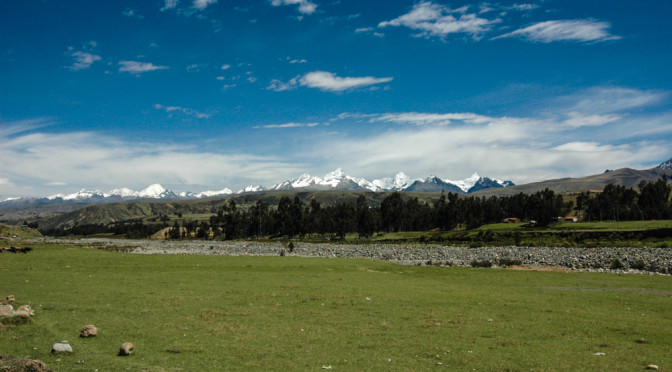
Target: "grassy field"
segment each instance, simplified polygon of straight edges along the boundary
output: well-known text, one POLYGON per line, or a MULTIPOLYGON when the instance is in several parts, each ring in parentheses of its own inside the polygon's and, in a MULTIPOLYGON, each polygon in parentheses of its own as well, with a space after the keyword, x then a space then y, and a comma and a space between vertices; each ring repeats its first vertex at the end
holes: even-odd
POLYGON ((533 370, 638 371, 653 363, 668 371, 672 369, 672 278, 664 276, 625 275, 400 266, 372 260, 285 257, 145 256, 74 247, 33 245, 35 250, 26 255, 4 254, 0 258, 0 296, 15 295, 18 304, 30 304, 37 313, 30 324, 5 325, 0 328, 0 354, 38 358, 57 371, 81 371, 322 370, 382 370, 419 371, 439 369, 454 371, 533 370), (51 355, 51 344, 67 339, 75 351, 68 355, 51 355), (95 324, 100 336, 81 340, 77 334, 85 324, 95 324), (137 351, 130 357, 115 356, 122 342, 134 342, 137 351))

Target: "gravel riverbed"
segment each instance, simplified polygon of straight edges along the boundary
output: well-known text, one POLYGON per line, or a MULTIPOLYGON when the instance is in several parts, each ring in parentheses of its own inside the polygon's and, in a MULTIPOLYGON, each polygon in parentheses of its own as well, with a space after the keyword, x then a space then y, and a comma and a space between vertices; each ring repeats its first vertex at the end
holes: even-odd
POLYGON ((286 243, 245 241, 184 241, 144 240, 118 239, 62 239, 42 238, 47 242, 82 245, 100 248, 124 250, 134 254, 222 255, 287 256, 361 258, 383 260, 406 265, 426 265, 471 267, 476 262, 482 263, 490 262, 493 267, 515 265, 546 267, 558 267, 575 271, 634 273, 655 273, 672 274, 672 248, 630 248, 626 247, 580 248, 548 247, 484 247, 472 248, 466 247, 401 244, 329 244, 294 242, 294 247, 291 251, 286 243))

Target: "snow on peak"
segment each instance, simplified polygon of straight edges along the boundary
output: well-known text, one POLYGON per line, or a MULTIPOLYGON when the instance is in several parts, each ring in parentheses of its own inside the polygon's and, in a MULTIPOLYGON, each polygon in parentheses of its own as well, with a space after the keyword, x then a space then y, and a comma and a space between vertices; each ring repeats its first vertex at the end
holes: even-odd
POLYGON ((239 194, 249 192, 257 192, 265 190, 262 186, 249 185, 244 188, 236 192, 239 194))
POLYGON ((158 184, 153 184, 144 189, 138 193, 138 197, 158 198, 165 194, 167 191, 164 187, 157 183, 158 184))
POLYGON ((232 190, 228 188, 224 188, 224 189, 217 191, 205 191, 198 193, 194 194, 195 197, 200 198, 205 197, 209 197, 221 195, 229 195, 233 193, 233 191, 232 190))
POLYGON ((329 173, 325 175, 324 179, 320 182, 319 183, 323 185, 328 185, 332 187, 336 187, 339 183, 346 179, 346 177, 342 169, 341 168, 337 168, 336 170, 329 173))
POLYGON ((402 172, 400 172, 395 175, 394 182, 394 187, 397 189, 403 189, 409 187, 414 181, 409 176, 402 172))
POLYGON ((482 178, 480 176, 476 171, 472 176, 466 179, 462 180, 455 181, 447 180, 443 180, 447 183, 449 183, 453 184, 458 187, 463 191, 466 193, 467 192, 473 187, 475 186, 477 182, 482 178))
POLYGON ((123 198, 130 197, 137 197, 140 193, 136 191, 128 188, 123 187, 125 188, 120 188, 112 190, 105 196, 119 196, 123 198))
POLYGON ((298 188, 302 187, 306 187, 311 185, 315 183, 319 183, 319 178, 313 177, 309 175, 311 174, 305 173, 296 179, 290 182, 292 187, 298 188))

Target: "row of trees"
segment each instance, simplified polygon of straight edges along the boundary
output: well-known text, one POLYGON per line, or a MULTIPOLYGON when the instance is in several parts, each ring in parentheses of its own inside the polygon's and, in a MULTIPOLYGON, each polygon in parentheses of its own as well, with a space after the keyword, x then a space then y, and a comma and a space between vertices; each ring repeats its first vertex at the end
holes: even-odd
POLYGON ((211 230, 215 238, 232 239, 266 236, 285 236, 289 237, 315 235, 343 238, 350 233, 356 233, 362 237, 368 237, 379 231, 393 232, 404 231, 424 231, 434 229, 449 230, 459 226, 474 228, 484 224, 498 222, 507 217, 535 220, 538 225, 545 226, 571 210, 572 203, 564 202, 562 197, 547 189, 530 195, 520 194, 509 197, 460 197, 454 193, 442 194, 433 205, 420 201, 417 197, 405 198, 398 192, 391 193, 377 206, 370 205, 365 195, 360 195, 356 201, 342 201, 334 205, 324 206, 314 199, 306 204, 297 196, 292 199, 285 196, 280 199, 277 208, 273 209, 264 202, 258 201, 246 211, 238 207, 232 198, 207 222, 185 224, 181 226, 176 223, 168 233, 168 237, 174 238, 186 236, 208 236, 211 230))
POLYGON ((639 186, 639 191, 623 186, 610 184, 600 193, 583 192, 578 195, 576 201, 576 209, 583 213, 584 219, 593 221, 600 220, 643 220, 666 219, 672 218, 672 207, 669 201, 671 189, 664 176, 654 183, 643 181, 639 186))

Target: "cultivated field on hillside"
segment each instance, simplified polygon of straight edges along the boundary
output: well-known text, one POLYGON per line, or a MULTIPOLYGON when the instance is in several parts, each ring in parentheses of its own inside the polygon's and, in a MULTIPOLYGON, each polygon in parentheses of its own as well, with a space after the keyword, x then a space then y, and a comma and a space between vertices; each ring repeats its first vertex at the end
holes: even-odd
POLYGON ((26 255, 5 254, 0 257, 1 296, 14 295, 19 304, 30 304, 36 313, 29 324, 4 324, 0 330, 1 355, 28 356, 39 359, 55 370, 94 371, 128 370, 143 371, 214 370, 421 370, 594 370, 625 371, 642 370, 649 364, 659 365, 662 370, 671 370, 672 279, 665 275, 626 275, 403 266, 366 259, 334 259, 298 257, 160 256, 135 255, 73 246, 32 244, 34 250, 26 255), (52 343, 68 340, 74 350, 73 354, 51 355, 52 343), (80 329, 88 323, 98 326, 97 338, 78 339, 80 329), (115 356, 122 342, 135 343, 136 353, 128 357, 115 356))

